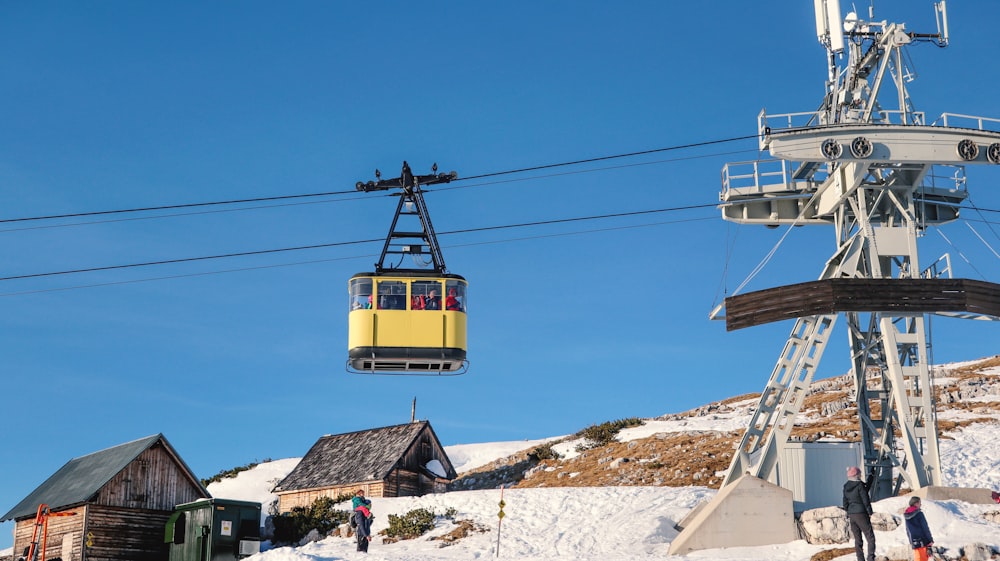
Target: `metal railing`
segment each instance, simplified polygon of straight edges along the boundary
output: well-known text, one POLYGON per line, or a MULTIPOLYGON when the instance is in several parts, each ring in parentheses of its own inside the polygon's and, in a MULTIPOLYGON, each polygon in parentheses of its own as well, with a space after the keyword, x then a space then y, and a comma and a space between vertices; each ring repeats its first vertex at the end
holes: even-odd
POLYGON ((924 178, 922 183, 922 187, 927 188, 944 190, 963 191, 967 191, 967 178, 965 172, 965 167, 960 165, 940 164, 935 164, 924 178), (951 171, 950 174, 941 173, 951 171))
MULTIPOLYGON (((825 113, 821 111, 785 113, 768 115, 763 109, 758 116, 758 132, 762 138, 770 131, 784 131, 819 127, 831 125, 825 122, 825 113)), ((953 113, 942 113, 930 126, 965 128, 984 131, 1000 132, 1000 118, 994 118, 953 113)), ((873 113, 870 124, 923 125, 927 125, 925 112, 904 112, 897 110, 881 110, 873 113)), ((859 121, 846 120, 835 124, 864 124, 859 121)), ((860 115, 861 111, 851 110, 850 113, 860 115)))
POLYGON ((861 124, 926 125, 926 116, 924 112, 892 110, 882 110, 873 112, 870 122, 863 122, 859 120, 864 111, 858 110, 849 110, 847 116, 842 121, 835 123, 826 123, 826 113, 821 111, 788 113, 768 115, 762 110, 758 116, 758 133, 763 137, 767 131, 782 131, 811 128, 834 125, 861 124))
POLYGON ((725 198, 732 189, 750 190, 750 193, 745 192, 742 194, 762 193, 765 185, 787 185, 791 183, 791 172, 788 161, 782 160, 754 160, 756 161, 734 162, 725 164, 722 169, 722 192, 721 197, 725 198))
POLYGON ((931 125, 947 127, 951 126, 959 128, 967 128, 986 131, 1000 132, 1000 119, 951 113, 942 113, 940 117, 931 125))

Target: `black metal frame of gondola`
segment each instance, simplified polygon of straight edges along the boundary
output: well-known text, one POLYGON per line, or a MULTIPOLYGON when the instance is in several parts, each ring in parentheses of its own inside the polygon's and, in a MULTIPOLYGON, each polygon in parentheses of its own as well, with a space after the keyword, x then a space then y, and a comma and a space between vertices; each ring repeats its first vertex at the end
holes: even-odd
POLYGON ((401 190, 396 210, 378 262, 375 265, 375 274, 379 275, 389 271, 404 273, 415 273, 432 271, 443 276, 447 271, 444 259, 424 199, 421 185, 427 185, 447 183, 457 178, 457 172, 437 173, 437 164, 432 167, 433 174, 426 175, 414 175, 406 161, 404 160, 400 177, 383 180, 379 171, 376 169, 376 181, 356 182, 356 189, 363 192, 383 191, 397 188, 401 190), (400 249, 394 251, 394 241, 407 239, 422 240, 427 246, 434 268, 405 268, 386 266, 387 255, 423 255, 423 246, 414 244, 402 244, 400 249), (401 216, 414 213, 419 218, 423 232, 403 231, 396 230, 401 216), (407 211, 407 203, 411 203, 415 211, 407 211))

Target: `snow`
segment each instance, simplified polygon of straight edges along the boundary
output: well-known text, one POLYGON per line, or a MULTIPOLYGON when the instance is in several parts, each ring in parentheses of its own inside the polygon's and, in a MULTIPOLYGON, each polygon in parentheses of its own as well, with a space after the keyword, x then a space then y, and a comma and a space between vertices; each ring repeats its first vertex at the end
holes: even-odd
POLYGON ((439 477, 447 477, 447 472, 439 460, 435 459, 428 462, 425 467, 428 471, 439 477))
POLYGON ((302 458, 290 458, 262 463, 249 470, 241 472, 232 478, 226 478, 210 484, 207 489, 213 497, 237 500, 241 500, 262 503, 262 521, 268 514, 268 506, 278 498, 271 491, 275 485, 289 473, 290 473, 302 458))
POLYGON ((560 437, 546 439, 497 442, 487 446, 480 444, 460 444, 446 447, 446 451, 453 466, 459 474, 481 467, 493 461, 527 449, 534 448, 549 441, 558 440, 560 437))
POLYGON ((944 480, 954 486, 987 488, 1000 491, 1000 447, 997 443, 997 428, 995 424, 974 424, 960 431, 948 433, 951 438, 939 440, 939 446, 944 480))
MULTIPOLYGON (((453 492, 405 498, 374 498, 373 533, 377 536, 367 555, 356 552, 353 539, 333 537, 299 547, 277 547, 254 556, 247 561, 335 561, 361 559, 372 561, 449 561, 496 558, 499 543, 499 557, 519 561, 633 561, 637 560, 806 561, 817 552, 850 544, 811 545, 802 540, 779 545, 695 551, 684 556, 669 556, 669 544, 677 535, 674 525, 701 501, 712 498, 717 491, 701 487, 570 487, 502 490, 505 518, 498 518, 501 489, 453 492), (456 523, 439 516, 436 528, 421 538, 382 545, 377 533, 387 527, 389 514, 401 514, 422 507, 438 514, 454 509, 454 520, 470 520, 487 531, 472 534, 448 546, 431 538, 449 533, 456 523)), ((982 424, 966 427, 941 443, 946 482, 951 486, 1000 488, 1000 447, 995 444, 995 426, 982 424)), ((972 505, 957 501, 923 502, 923 508, 938 544, 957 554, 958 549, 977 542, 1000 546, 1000 527, 983 519, 983 513, 1000 511, 998 505, 972 505)), ((266 463, 208 487, 215 497, 258 501, 267 506, 275 498, 270 487, 294 467, 299 457, 266 463)), ((444 448, 460 473, 544 443, 564 439, 558 438, 449 446, 444 448)), ((641 438, 657 433, 687 430, 726 430, 730 423, 746 422, 745 412, 676 421, 648 421, 645 425, 621 431, 620 440, 641 438)), ((890 532, 876 532, 878 556, 906 543, 904 526, 890 532)), ((875 510, 900 516, 906 505, 907 497, 896 497, 874 503, 875 510)), ((579 441, 570 440, 555 446, 570 449, 579 441)))

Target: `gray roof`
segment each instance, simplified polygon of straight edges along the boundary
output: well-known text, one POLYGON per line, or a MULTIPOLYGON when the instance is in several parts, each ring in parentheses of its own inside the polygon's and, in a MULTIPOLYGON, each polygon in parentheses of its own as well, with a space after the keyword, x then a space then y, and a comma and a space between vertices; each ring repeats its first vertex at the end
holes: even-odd
MULTIPOLYGON (((92 453, 69 461, 8 512, 0 518, 0 522, 35 515, 39 504, 47 504, 52 510, 56 510, 85 503, 92 499, 102 487, 142 453, 161 440, 164 445, 190 475, 190 470, 180 459, 161 433, 92 453)), ((200 482, 194 477, 195 483, 200 486, 200 482)))
POLYGON ((385 479, 422 432, 427 430, 441 455, 440 460, 450 479, 456 477, 455 471, 428 422, 421 421, 412 423, 321 437, 312 447, 298 464, 278 485, 275 490, 281 492, 328 487, 385 479))

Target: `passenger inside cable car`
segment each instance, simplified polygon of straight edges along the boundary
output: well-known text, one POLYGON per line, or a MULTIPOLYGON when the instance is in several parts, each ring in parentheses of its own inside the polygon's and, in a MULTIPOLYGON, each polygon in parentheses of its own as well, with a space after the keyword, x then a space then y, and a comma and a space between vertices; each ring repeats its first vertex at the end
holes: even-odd
POLYGON ((440 310, 440 299, 438 298, 436 290, 430 290, 428 295, 425 300, 425 310, 440 310))
POLYGON ((457 298, 457 291, 454 287, 449 289, 448 295, 445 301, 445 309, 451 311, 463 311, 461 303, 457 298))

